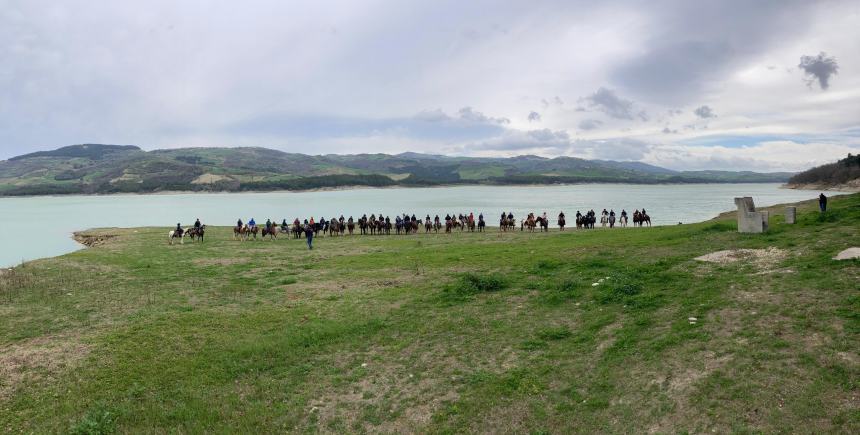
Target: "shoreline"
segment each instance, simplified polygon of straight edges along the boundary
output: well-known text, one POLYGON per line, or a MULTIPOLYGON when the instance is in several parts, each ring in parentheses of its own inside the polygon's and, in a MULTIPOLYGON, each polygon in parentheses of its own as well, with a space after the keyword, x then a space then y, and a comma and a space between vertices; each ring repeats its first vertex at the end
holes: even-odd
MULTIPOLYGON (((306 193, 363 190, 412 189, 429 189, 463 187, 554 187, 573 186, 600 185, 645 186, 678 186, 725 185, 732 184, 743 185, 752 184, 756 185, 771 184, 780 184, 780 188, 786 188, 798 190, 822 190, 817 188, 807 189, 800 187, 787 187, 787 184, 778 182, 714 182, 692 183, 674 183, 670 182, 662 183, 584 182, 576 183, 555 183, 547 184, 541 183, 491 184, 477 183, 443 184, 422 186, 416 185, 401 185, 379 186, 351 185, 294 190, 244 190, 240 191, 180 190, 171 190, 148 192, 81 193, 58 194, 10 195, 0 195, 0 199, 54 197, 58 198, 67 197, 92 197, 182 195, 195 194, 209 195, 220 194, 256 194, 279 193, 306 193)), ((860 185, 857 190, 845 192, 860 191, 860 185)))
POLYGON ((779 188, 797 190, 816 190, 829 192, 852 193, 860 192, 860 179, 856 179, 847 183, 837 184, 836 185, 817 183, 806 183, 794 184, 788 183, 784 184, 779 188))

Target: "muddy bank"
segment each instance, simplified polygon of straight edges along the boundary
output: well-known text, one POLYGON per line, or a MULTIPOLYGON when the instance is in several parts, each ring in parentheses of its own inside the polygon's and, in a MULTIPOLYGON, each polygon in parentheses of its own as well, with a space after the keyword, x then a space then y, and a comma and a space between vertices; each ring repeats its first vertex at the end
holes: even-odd
POLYGON ((823 191, 846 192, 860 192, 860 179, 856 179, 846 183, 833 185, 833 184, 814 183, 804 184, 785 184, 781 188, 803 190, 818 190, 823 191))
POLYGON ((116 236, 112 234, 89 234, 81 232, 74 232, 73 235, 73 239, 79 243, 87 247, 92 247, 100 245, 105 243, 116 236))

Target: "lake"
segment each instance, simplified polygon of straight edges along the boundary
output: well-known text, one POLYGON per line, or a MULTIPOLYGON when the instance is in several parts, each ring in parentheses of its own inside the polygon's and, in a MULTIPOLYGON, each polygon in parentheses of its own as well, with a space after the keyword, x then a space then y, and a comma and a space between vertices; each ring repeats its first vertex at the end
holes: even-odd
POLYGON ((123 227, 164 226, 165 232, 179 222, 189 227, 198 217, 208 225, 234 225, 238 217, 246 221, 253 216, 260 225, 268 218, 276 220, 313 217, 353 216, 357 219, 364 213, 393 215, 406 212, 420 217, 471 212, 484 214, 489 224, 495 226, 502 211, 512 211, 518 220, 528 212, 547 213, 554 223, 559 211, 564 211, 570 221, 577 211, 613 209, 617 212, 645 207, 655 225, 699 222, 712 218, 721 212, 734 209, 733 198, 739 196, 753 196, 757 207, 816 198, 818 191, 780 189, 778 184, 714 184, 658 185, 584 184, 552 186, 466 186, 431 188, 362 189, 330 191, 255 193, 201 193, 150 195, 68 196, 0 198, 0 232, 3 242, 0 248, 0 266, 7 267, 28 260, 59 255, 81 248, 71 237, 72 232, 97 227, 123 227))

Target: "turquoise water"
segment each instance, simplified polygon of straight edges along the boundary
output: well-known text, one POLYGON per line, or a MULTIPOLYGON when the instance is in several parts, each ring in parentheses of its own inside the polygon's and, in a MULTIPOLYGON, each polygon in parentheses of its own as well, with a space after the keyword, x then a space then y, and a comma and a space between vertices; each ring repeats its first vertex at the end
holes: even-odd
POLYGON ((512 211, 517 219, 530 212, 549 214, 553 223, 560 210, 570 217, 578 211, 613 209, 617 212, 645 207, 655 225, 699 222, 734 208, 733 198, 737 196, 753 196, 757 207, 815 198, 819 192, 783 189, 776 184, 625 185, 620 184, 587 184, 556 186, 466 186, 435 188, 358 189, 352 190, 305 192, 83 196, 0 198, 0 235, 3 241, 0 251, 0 266, 9 266, 27 260, 63 254, 81 248, 71 237, 71 232, 96 227, 133 227, 148 226, 173 227, 179 221, 184 226, 191 225, 197 217, 209 225, 233 225, 239 217, 246 221, 253 216, 261 224, 268 218, 276 220, 313 217, 352 216, 357 218, 364 213, 386 214, 415 213, 418 217, 473 212, 484 213, 489 225, 496 225, 501 211, 512 211))

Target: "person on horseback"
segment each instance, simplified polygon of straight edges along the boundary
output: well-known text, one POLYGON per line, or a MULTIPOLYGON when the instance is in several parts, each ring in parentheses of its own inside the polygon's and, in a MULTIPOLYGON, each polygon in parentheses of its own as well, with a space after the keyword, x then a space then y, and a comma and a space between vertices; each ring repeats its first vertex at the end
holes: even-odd
POLYGON ((474 222, 474 216, 472 212, 470 212, 468 218, 469 222, 472 223, 474 222))
POLYGON ((547 213, 545 212, 543 212, 542 217, 543 221, 546 222, 547 220, 547 213))
POLYGON ((256 227, 256 223, 253 217, 248 221, 248 226, 253 229, 254 228, 256 227))
POLYGON ((511 213, 513 212, 509 212, 507 216, 508 220, 512 220, 514 217, 515 216, 511 213))
POLYGON ((242 228, 243 226, 243 221, 240 219, 238 219, 237 222, 237 228, 242 228))
POLYGON ((611 217, 615 217, 616 213, 615 215, 614 209, 610 209, 609 216, 611 217))
POLYGON ((272 224, 272 223, 271 219, 267 219, 267 220, 265 224, 265 228, 267 232, 270 231, 272 224))
POLYGON ((643 208, 641 211, 641 215, 646 215, 647 213, 645 209, 643 208))
POLYGON ((622 209, 621 216, 625 218, 627 217, 627 213, 625 209, 622 209))
POLYGON ((315 223, 313 216, 310 217, 309 225, 312 227, 316 224, 315 223))
POLYGON ((436 216, 435 214, 434 222, 437 224, 441 223, 440 222, 440 218, 438 214, 436 216))
POLYGON ((447 224, 451 219, 452 219, 450 215, 451 214, 446 214, 445 220, 447 224))
POLYGON ((181 235, 183 231, 181 227, 180 223, 177 223, 177 225, 175 231, 176 234, 181 236, 181 235))
POLYGON ((504 212, 502 212, 500 219, 500 221, 504 221, 506 217, 506 213, 504 212))
POLYGON ((194 228, 196 229, 200 229, 201 225, 202 225, 201 222, 199 218, 197 218, 194 224, 194 228))
POLYGON ((565 215, 564 212, 560 212, 558 216, 559 221, 560 220, 564 220, 565 219, 565 215))

